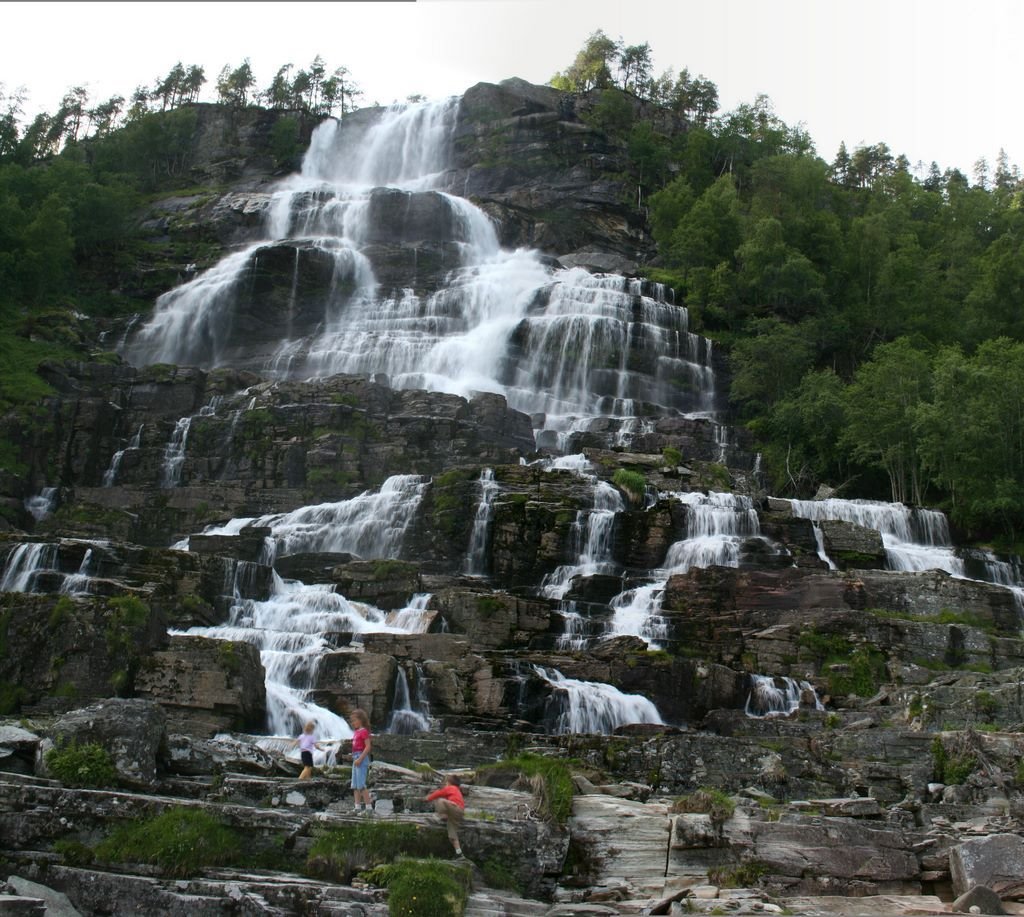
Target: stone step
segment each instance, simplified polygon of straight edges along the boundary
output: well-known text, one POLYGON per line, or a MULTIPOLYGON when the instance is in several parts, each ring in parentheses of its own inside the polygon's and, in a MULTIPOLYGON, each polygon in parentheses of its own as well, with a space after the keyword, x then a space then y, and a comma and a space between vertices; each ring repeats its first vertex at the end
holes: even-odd
POLYGON ((508 892, 502 892, 488 889, 474 892, 469 896, 464 917, 542 917, 551 909, 551 905, 539 901, 521 898, 508 892))

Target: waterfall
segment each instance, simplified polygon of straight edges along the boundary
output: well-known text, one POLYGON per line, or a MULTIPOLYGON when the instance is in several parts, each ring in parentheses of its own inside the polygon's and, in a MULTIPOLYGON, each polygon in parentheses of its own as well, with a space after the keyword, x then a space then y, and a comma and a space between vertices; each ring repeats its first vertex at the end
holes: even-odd
POLYGON ((576 651, 585 649, 588 643, 588 631, 585 618, 576 609, 576 602, 569 601, 562 604, 561 613, 563 620, 563 631, 556 640, 555 647, 557 651, 576 651))
POLYGON ((474 576, 482 576, 487 574, 487 534, 492 515, 492 503, 500 488, 495 479, 493 469, 485 468, 481 473, 479 481, 481 492, 480 502, 478 503, 470 538, 465 567, 465 573, 474 576))
POLYGON ((161 486, 166 488, 175 487, 180 484, 188 435, 192 420, 191 415, 178 420, 171 437, 165 449, 162 470, 162 477, 161 486))
POLYGON ((819 699, 813 686, 807 681, 798 681, 789 677, 774 677, 750 673, 751 687, 745 706, 745 712, 748 717, 761 718, 791 714, 799 709, 803 696, 812 698, 816 710, 824 710, 824 706, 819 699))
POLYGON ((20 544, 9 554, 0 583, 0 592, 33 592, 37 573, 57 570, 58 558, 58 544, 40 542, 20 544))
POLYGON ((813 522, 813 526, 818 558, 828 565, 829 570, 838 570, 837 566, 828 555, 824 543, 824 534, 819 524, 813 522))
POLYGON ((940 569, 959 577, 964 577, 964 564, 954 553, 946 517, 940 512, 924 509, 911 509, 900 503, 887 503, 863 500, 844 500, 832 498, 818 501, 791 500, 793 515, 817 522, 825 520, 841 520, 878 531, 881 534, 890 570, 916 572, 931 569, 940 569))
POLYGON ((421 695, 423 678, 422 673, 417 665, 417 683, 418 693, 416 706, 410 701, 409 683, 404 670, 400 664, 397 668, 393 706, 386 732, 394 734, 411 734, 417 732, 426 732, 430 730, 430 720, 421 695))
POLYGON ((610 734, 620 726, 638 723, 664 724, 655 704, 642 696, 625 694, 613 686, 603 683, 582 681, 565 677, 559 670, 534 666, 534 672, 552 688, 545 715, 551 734, 579 733, 590 734, 610 734))
POLYGON ((414 633, 427 633, 434 616, 428 609, 429 602, 432 597, 432 593, 420 593, 413 595, 408 604, 404 607, 387 615, 386 620, 387 624, 403 632, 414 633))
POLYGON ((77 572, 65 577, 60 592, 69 595, 89 593, 89 585, 92 578, 91 566, 93 555, 93 550, 90 546, 86 551, 77 572))
MULTIPOLYGON (((831 519, 845 521, 878 531, 881 535, 889 570, 905 572, 918 572, 936 569, 944 571, 957 578, 972 579, 1005 587, 1013 593, 1017 608, 1024 617, 1024 576, 1019 563, 1001 561, 989 552, 964 550, 963 554, 974 562, 969 570, 963 556, 954 549, 946 516, 939 511, 920 508, 910 508, 900 503, 829 498, 815 501, 790 500, 793 515, 811 520, 815 523, 831 519)), ((819 549, 819 556, 823 556, 823 541, 819 549)))
MULTIPOLYGON (((246 527, 270 528, 271 532, 261 560, 271 565, 275 558, 300 553, 350 553, 363 558, 397 557, 406 529, 414 517, 428 482, 418 475, 397 475, 387 479, 378 492, 366 491, 351 499, 302 507, 291 512, 233 519, 223 525, 206 527, 202 534, 236 536, 246 527)), ((187 544, 179 541, 174 547, 187 550, 187 544)))
MULTIPOLYGON (((129 450, 136 450, 140 448, 142 433, 145 425, 142 423, 125 448, 115 452, 107 469, 104 473, 102 481, 102 487, 110 487, 114 486, 125 453, 129 450)), ((182 451, 181 460, 184 461, 184 448, 182 445, 182 451)), ((166 451, 165 453, 165 464, 166 462, 166 451)))
POLYGON ((261 368, 265 374, 304 378, 344 373, 386 374, 394 387, 441 391, 468 397, 475 391, 503 394, 511 407, 536 417, 537 431, 567 449, 573 433, 591 430, 599 418, 610 442, 624 442, 649 427, 651 412, 707 416, 716 403, 711 341, 690 332, 688 310, 669 301, 664 286, 557 266, 533 250, 501 250, 492 221, 474 204, 445 190, 458 108, 457 100, 391 109, 359 136, 331 119, 316 128, 300 174, 283 179, 273 191, 263 226, 263 238, 160 297, 153 315, 131 338, 125 354, 135 363, 168 362, 215 368, 241 354, 237 330, 261 305, 250 301, 255 265, 268 249, 285 245, 334 264, 331 283, 322 295, 322 318, 293 333, 294 296, 283 322, 286 339, 259 346, 276 347, 261 368), (434 293, 381 287, 371 259, 387 213, 393 218, 397 211, 430 212, 431 243, 457 252, 434 293))
POLYGON ((655 648, 667 635, 660 613, 663 590, 670 576, 685 573, 693 568, 702 568, 716 565, 734 567, 739 565, 741 541, 760 536, 759 520, 750 497, 728 493, 673 493, 672 498, 687 505, 686 538, 671 545, 668 551, 663 569, 652 571, 655 581, 627 590, 611 601, 614 614, 610 626, 610 635, 639 635, 655 648))
POLYGON ((561 600, 569 588, 574 577, 617 573, 618 569, 612 558, 615 515, 626 510, 626 505, 619 491, 609 483, 598 479, 593 473, 593 467, 583 454, 579 454, 546 461, 545 470, 566 470, 591 482, 593 487, 592 509, 578 511, 572 526, 572 547, 576 556, 574 564, 559 566, 541 582, 541 594, 546 597, 561 600))
MULTIPOLYGON (((314 721, 319 736, 349 738, 353 733, 344 719, 311 699, 323 654, 336 650, 330 635, 341 634, 357 637, 365 633, 421 633, 429 622, 426 609, 430 594, 417 594, 405 609, 391 615, 367 603, 351 601, 328 585, 286 580, 273 572, 271 596, 263 600, 253 598, 256 565, 238 561, 225 568, 225 591, 230 590, 231 604, 227 623, 219 627, 194 627, 185 632, 212 638, 245 641, 257 646, 265 670, 269 732, 279 735, 294 735, 307 721, 314 721)), ((366 492, 350 500, 301 508, 290 513, 234 519, 222 526, 207 528, 205 532, 233 536, 249 525, 269 528, 264 560, 271 564, 275 557, 302 552, 320 553, 349 552, 370 559, 398 557, 405 532, 411 523, 427 483, 419 476, 397 476, 387 479, 378 493, 366 492)))
POLYGON ((58 491, 57 487, 44 487, 38 495, 24 499, 24 507, 38 523, 52 512, 57 503, 58 491))

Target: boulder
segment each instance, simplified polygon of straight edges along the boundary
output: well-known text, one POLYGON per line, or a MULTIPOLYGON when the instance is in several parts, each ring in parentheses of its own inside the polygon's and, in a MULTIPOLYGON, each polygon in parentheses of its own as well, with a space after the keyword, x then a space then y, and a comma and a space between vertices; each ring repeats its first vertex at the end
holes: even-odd
POLYGON ((266 704, 265 674, 258 649, 252 644, 242 641, 217 640, 196 636, 178 635, 171 637, 168 649, 152 653, 136 677, 136 691, 139 696, 159 703, 166 710, 168 729, 208 737, 226 729, 258 729, 264 724, 266 704))
POLYGON ((274 757, 254 743, 223 734, 209 739, 203 739, 188 735, 174 734, 168 736, 165 761, 168 771, 178 774, 199 776, 226 772, 260 774, 268 775, 275 771, 276 765, 274 757))
POLYGON ((113 698, 60 716, 47 731, 47 739, 41 748, 41 770, 46 776, 45 753, 51 747, 62 747, 71 743, 81 744, 94 743, 100 745, 110 754, 119 778, 126 783, 148 785, 156 782, 158 771, 157 765, 160 749, 165 740, 166 714, 160 705, 150 700, 113 698))
MULTIPOLYGON (((19 895, 26 897, 39 899, 45 903, 45 912, 48 917, 79 917, 80 913, 72 904, 68 897, 62 893, 46 886, 15 875, 11 875, 7 881, 9 886, 19 895)), ((8 913, 4 906, 0 903, 0 913, 8 913)), ((16 910, 9 913, 17 913, 16 910)))
POLYGON ((37 750, 42 740, 40 736, 10 723, 0 724, 0 770, 9 772, 29 774, 33 773, 37 750))
POLYGON ((1024 838, 1016 834, 995 834, 984 837, 970 839, 951 848, 949 854, 949 867, 954 892, 959 896, 978 886, 985 886, 1001 897, 1024 897, 1024 838))
POLYGON ((955 899, 952 905, 953 912, 995 915, 1003 915, 1007 913, 1003 906, 1000 897, 991 889, 984 886, 976 886, 955 899))

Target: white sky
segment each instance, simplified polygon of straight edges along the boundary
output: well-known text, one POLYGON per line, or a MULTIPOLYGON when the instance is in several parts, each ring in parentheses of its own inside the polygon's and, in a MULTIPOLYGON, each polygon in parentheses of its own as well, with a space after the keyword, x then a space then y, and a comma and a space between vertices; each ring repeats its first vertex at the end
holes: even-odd
POLYGON ((1020 62, 1024 3, 1013 0, 856 0, 517 0, 378 2, 0 2, 0 25, 5 36, 0 63, 0 81, 8 93, 23 84, 29 91, 26 114, 55 110, 69 86, 86 84, 92 104, 155 82, 177 62, 204 65, 208 81, 202 99, 213 100, 215 79, 222 66, 249 58, 261 89, 283 63, 306 67, 320 53, 330 70, 345 65, 365 93, 363 103, 395 101, 414 93, 437 97, 460 93, 477 82, 517 76, 541 84, 570 63, 588 35, 598 28, 628 44, 651 43, 656 73, 687 67, 717 83, 723 112, 764 92, 786 124, 804 123, 822 157, 831 161, 842 139, 848 148, 885 141, 895 154, 972 173, 974 162, 984 155, 992 166, 1001 146, 1014 164, 1024 162, 1024 119, 1020 115, 1020 62))

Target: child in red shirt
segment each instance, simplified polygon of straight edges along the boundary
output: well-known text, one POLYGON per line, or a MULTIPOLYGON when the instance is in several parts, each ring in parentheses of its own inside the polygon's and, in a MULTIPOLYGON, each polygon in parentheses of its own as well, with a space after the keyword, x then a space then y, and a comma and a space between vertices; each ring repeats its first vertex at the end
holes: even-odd
POLYGON ((425 801, 434 802, 435 810, 438 816, 446 821, 448 837, 458 858, 463 856, 458 835, 458 829, 463 824, 465 804, 460 787, 461 783, 460 779, 454 775, 448 775, 443 786, 429 794, 425 797, 425 801))

